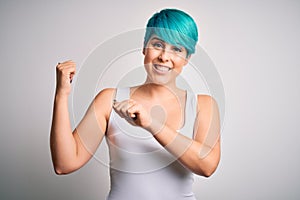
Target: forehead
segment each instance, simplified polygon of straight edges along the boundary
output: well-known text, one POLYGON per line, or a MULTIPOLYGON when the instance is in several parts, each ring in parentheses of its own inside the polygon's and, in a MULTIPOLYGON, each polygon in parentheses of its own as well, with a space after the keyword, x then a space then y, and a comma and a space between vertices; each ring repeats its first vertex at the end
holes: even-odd
POLYGON ((152 34, 149 40, 149 41, 156 40, 160 41, 167 44, 174 46, 179 46, 183 47, 183 45, 179 44, 181 43, 175 40, 173 40, 175 41, 171 43, 167 41, 155 34, 153 34, 153 36, 152 34))
POLYGON ((181 53, 179 53, 183 55, 181 56, 185 56, 183 57, 187 56, 187 49, 182 45, 178 43, 176 44, 171 44, 167 42, 158 36, 153 34, 150 38, 148 42, 148 46, 152 41, 157 42, 161 42, 165 44, 163 45, 168 45, 172 46, 169 48, 177 47, 175 48, 179 48, 181 49, 181 53))

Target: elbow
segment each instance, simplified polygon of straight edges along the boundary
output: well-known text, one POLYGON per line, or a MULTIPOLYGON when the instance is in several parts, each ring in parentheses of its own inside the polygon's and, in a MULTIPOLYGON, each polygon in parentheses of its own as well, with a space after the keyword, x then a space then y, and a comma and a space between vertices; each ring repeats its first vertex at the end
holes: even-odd
POLYGON ((208 178, 213 175, 216 169, 217 168, 209 168, 207 169, 200 169, 194 170, 194 173, 198 175, 202 176, 206 178, 208 178))
POLYGON ((56 175, 66 175, 71 173, 75 171, 74 169, 71 169, 59 166, 54 166, 54 171, 56 175))
POLYGON ((213 175, 215 172, 219 164, 219 159, 215 161, 210 163, 210 164, 207 165, 202 172, 202 176, 206 177, 207 178, 213 175))
POLYGON ((64 173, 62 171, 58 170, 55 169, 54 171, 56 175, 64 175, 64 173))
POLYGON ((217 154, 217 156, 211 156, 204 158, 206 159, 201 159, 201 161, 202 162, 198 163, 198 174, 202 176, 207 178, 212 176, 215 172, 218 167, 220 160, 220 154, 217 154))
POLYGON ((64 175, 69 174, 67 172, 60 168, 56 167, 54 167, 54 171, 56 175, 64 175))
POLYGON ((208 178, 214 174, 215 170, 216 169, 208 169, 210 170, 206 170, 202 171, 201 175, 206 178, 208 178))
POLYGON ((54 168, 54 171, 56 175, 63 175, 68 174, 62 170, 63 169, 58 168, 54 168))
POLYGON ((215 172, 217 168, 218 164, 219 163, 209 163, 211 164, 199 165, 198 166, 196 171, 195 169, 195 172, 196 174, 204 177, 207 178, 211 177, 215 172))
POLYGON ((78 160, 71 160, 63 161, 56 159, 55 160, 53 157, 52 162, 53 169, 56 175, 66 175, 71 173, 77 170, 82 166, 76 161, 78 160))

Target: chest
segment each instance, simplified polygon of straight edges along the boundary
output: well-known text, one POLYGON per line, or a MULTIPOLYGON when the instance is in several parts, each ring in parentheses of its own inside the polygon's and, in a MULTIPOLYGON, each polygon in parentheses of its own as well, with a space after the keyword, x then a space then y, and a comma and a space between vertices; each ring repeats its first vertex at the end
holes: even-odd
POLYGON ((162 122, 169 127, 174 130, 178 130, 182 128, 184 124, 186 116, 186 99, 182 98, 173 98, 161 100, 158 99, 154 100, 147 100, 140 98, 136 98, 135 100, 143 106, 151 116, 153 118, 162 122))

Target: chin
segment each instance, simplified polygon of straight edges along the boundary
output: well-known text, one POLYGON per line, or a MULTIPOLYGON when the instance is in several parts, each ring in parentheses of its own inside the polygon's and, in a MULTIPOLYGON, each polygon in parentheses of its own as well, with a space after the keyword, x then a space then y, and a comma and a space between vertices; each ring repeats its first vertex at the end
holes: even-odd
POLYGON ((150 84, 165 85, 167 85, 169 83, 169 79, 165 77, 151 77, 149 75, 146 82, 150 84))

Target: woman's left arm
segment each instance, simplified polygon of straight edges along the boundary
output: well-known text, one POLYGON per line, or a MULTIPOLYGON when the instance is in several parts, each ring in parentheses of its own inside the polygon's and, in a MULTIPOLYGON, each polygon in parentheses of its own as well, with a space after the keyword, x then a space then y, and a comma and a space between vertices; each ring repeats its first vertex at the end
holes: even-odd
POLYGON ((195 173, 203 176, 208 177, 212 175, 216 169, 218 165, 220 158, 220 123, 218 107, 216 102, 211 96, 205 95, 198 95, 197 116, 195 120, 194 135, 193 139, 187 137, 179 133, 175 130, 170 129, 168 126, 162 126, 159 122, 155 122, 151 123, 151 126, 147 127, 147 130, 151 132, 159 143, 175 156, 178 157, 179 161, 185 166, 195 173))

